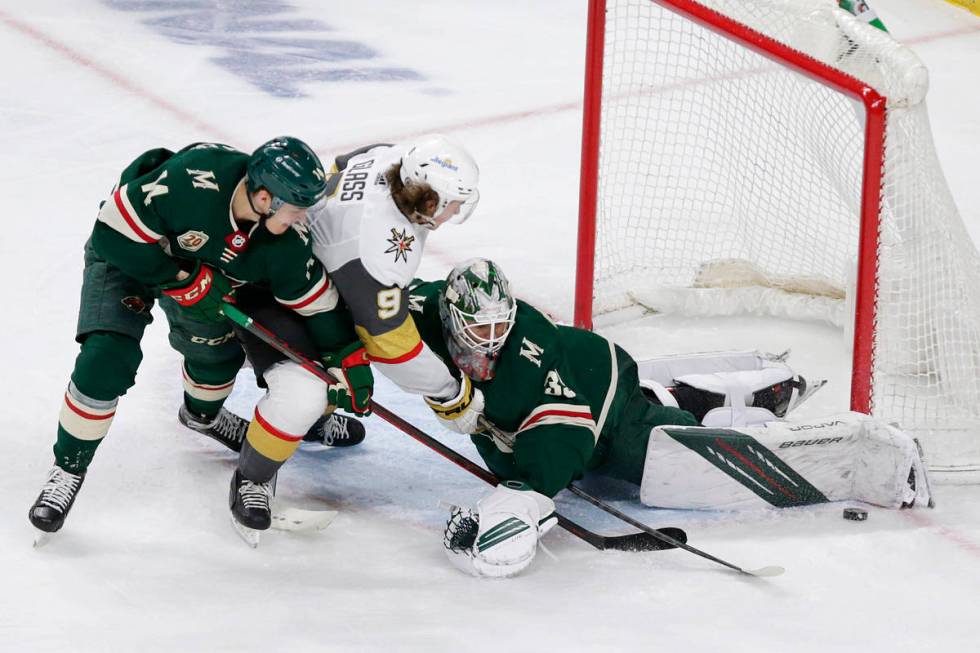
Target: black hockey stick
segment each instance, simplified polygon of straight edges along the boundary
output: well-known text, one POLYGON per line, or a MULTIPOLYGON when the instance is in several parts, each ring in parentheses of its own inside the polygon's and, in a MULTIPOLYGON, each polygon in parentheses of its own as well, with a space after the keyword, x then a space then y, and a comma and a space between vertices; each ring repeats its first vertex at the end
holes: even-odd
MULTIPOLYGON (((686 542, 686 534, 680 529, 670 528, 664 530, 666 534, 658 537, 646 532, 617 536, 606 536, 595 533, 556 513, 561 527, 600 550, 647 551, 675 548, 678 542, 686 542)), ((393 426, 452 462, 492 485, 499 485, 499 479, 492 473, 453 450, 377 403, 372 401, 372 411, 393 426)), ((222 311, 228 318, 314 375, 329 384, 338 383, 321 365, 291 348, 289 344, 231 304, 225 303, 222 311)))

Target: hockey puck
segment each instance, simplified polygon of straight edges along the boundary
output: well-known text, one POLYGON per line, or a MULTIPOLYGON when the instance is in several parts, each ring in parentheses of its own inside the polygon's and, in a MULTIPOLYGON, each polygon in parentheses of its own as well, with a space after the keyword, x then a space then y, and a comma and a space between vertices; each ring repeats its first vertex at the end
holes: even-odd
POLYGON ((843 517, 845 520, 858 521, 866 521, 869 513, 865 510, 856 508, 846 508, 843 512, 843 517))

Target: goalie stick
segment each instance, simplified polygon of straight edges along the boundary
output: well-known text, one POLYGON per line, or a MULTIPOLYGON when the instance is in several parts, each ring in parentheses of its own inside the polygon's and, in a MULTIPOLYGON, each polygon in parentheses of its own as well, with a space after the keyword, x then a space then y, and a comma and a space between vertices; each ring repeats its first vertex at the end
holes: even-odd
MULTIPOLYGON (((639 533, 615 536, 605 536, 591 531, 557 513, 559 526, 600 550, 645 551, 670 549, 687 540, 683 530, 675 528, 662 529, 665 534, 661 537, 656 537, 646 530, 639 533)), ((499 485, 499 479, 492 473, 443 444, 376 402, 372 401, 372 411, 393 426, 452 462, 492 485, 499 485)), ((231 304, 225 303, 222 310, 228 318, 298 364, 312 374, 329 384, 338 382, 317 362, 313 361, 291 348, 289 344, 231 304)))

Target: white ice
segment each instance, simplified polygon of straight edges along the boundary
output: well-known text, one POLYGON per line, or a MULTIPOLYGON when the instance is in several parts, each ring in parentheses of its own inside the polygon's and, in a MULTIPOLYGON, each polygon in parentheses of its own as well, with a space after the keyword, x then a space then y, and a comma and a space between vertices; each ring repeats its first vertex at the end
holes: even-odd
MULTIPOLYGON (((27 513, 51 460, 59 402, 78 347, 73 340, 82 262, 80 252, 98 205, 123 167, 143 149, 217 139, 247 150, 281 132, 309 140, 325 158, 348 147, 436 130, 453 133, 469 145, 482 167, 482 205, 467 226, 443 228, 430 239, 422 273, 437 278, 459 259, 481 254, 501 262, 521 294, 565 320, 571 316, 586 6, 585 0, 294 1, 288 15, 314 31, 277 34, 273 44, 254 9, 281 3, 85 1, 33 3, 0 2, 0 114, 4 128, 0 181, 7 217, 0 252, 5 312, 0 324, 6 416, 0 485, 0 651, 167 651, 584 650, 955 652, 980 650, 980 487, 943 482, 936 487, 937 509, 898 512, 873 509, 865 524, 841 520, 841 506, 741 515, 655 511, 637 505, 635 489, 595 483, 586 485, 652 525, 683 525, 694 545, 742 566, 784 565, 784 577, 749 580, 685 552, 601 553, 562 531, 548 537, 557 562, 541 555, 528 574, 494 583, 465 577, 449 566, 440 547, 444 513, 436 501, 472 502, 486 490, 481 482, 373 417, 365 444, 351 450, 303 448, 280 474, 279 496, 293 505, 342 511, 328 530, 311 535, 269 533, 258 550, 247 549, 230 527, 225 496, 235 457, 177 424, 179 358, 168 346, 163 316, 147 331, 138 383, 124 399, 65 528, 46 547, 33 551, 27 513), (364 61, 311 62, 300 40, 331 39, 365 44, 378 55, 364 61), (280 55, 310 75, 288 78, 293 95, 273 96, 254 81, 258 69, 273 89, 279 73, 256 54, 280 55), (394 72, 405 80, 321 81, 323 72, 348 67, 394 72), (232 39, 236 15, 248 8, 253 34, 232 39), (196 9, 197 22, 160 21, 196 9)), ((980 137, 980 18, 939 0, 878 0, 874 5, 896 37, 912 43, 931 69, 930 109, 939 158, 972 236, 980 240, 980 194, 976 160, 980 137)), ((840 333, 820 325, 800 331, 737 320, 707 327, 665 318, 615 328, 608 332, 639 356, 690 349, 693 333, 722 347, 793 348, 798 369, 832 381, 807 410, 816 415, 845 407, 847 371, 840 333)), ((379 381, 378 400, 472 457, 472 447, 440 430, 421 404, 379 381)), ((629 531, 576 500, 561 496, 559 509, 604 533, 629 531)), ((259 394, 244 371, 229 406, 246 416, 259 394)))

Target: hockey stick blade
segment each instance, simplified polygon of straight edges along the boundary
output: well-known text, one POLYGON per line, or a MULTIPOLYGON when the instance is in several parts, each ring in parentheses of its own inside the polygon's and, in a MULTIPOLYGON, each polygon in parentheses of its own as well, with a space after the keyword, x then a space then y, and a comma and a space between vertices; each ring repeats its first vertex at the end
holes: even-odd
MULTIPOLYGON (((674 544, 658 539, 646 532, 640 532, 632 534, 619 536, 607 536, 602 538, 600 547, 604 550, 613 550, 635 552, 667 550, 678 548, 674 544)), ((683 529, 670 527, 658 529, 659 533, 682 543, 687 543, 687 536, 683 529)))
POLYGON ((761 577, 773 577, 782 575, 786 570, 780 566, 768 566, 754 570, 741 570, 741 573, 752 576, 761 577))

